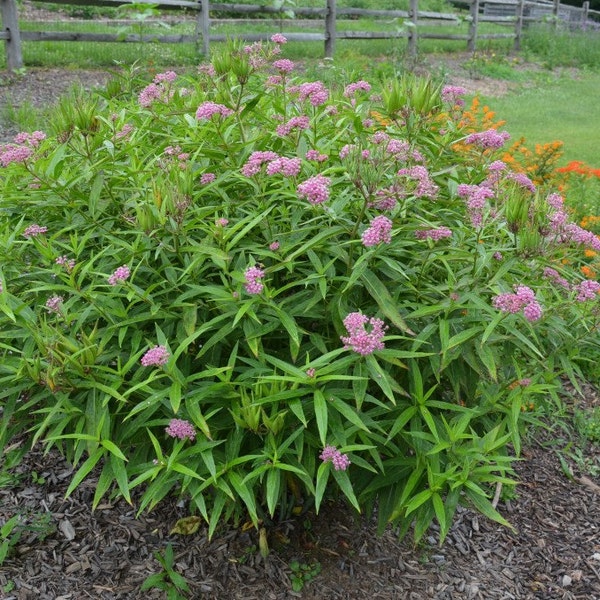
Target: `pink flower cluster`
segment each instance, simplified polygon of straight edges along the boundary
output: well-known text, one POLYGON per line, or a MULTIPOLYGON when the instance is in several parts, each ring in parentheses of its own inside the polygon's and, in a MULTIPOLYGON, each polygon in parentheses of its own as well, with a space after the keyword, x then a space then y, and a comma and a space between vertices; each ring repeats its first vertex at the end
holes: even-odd
POLYGON ((287 38, 283 35, 279 33, 276 33, 271 36, 270 40, 274 43, 280 45, 287 43, 287 38))
POLYGON ((276 134, 281 137, 284 137, 290 134, 292 130, 296 129, 299 130, 304 130, 308 129, 310 125, 310 121, 308 116, 297 116, 292 118, 286 123, 279 125, 276 129, 276 134))
POLYGON ((278 156, 278 157, 268 162, 265 171, 267 175, 281 174, 287 177, 295 176, 299 174, 301 169, 301 160, 298 158, 290 158, 278 156))
POLYGON ((371 89, 371 85, 367 82, 363 80, 359 80, 358 82, 352 83, 346 86, 343 95, 349 98, 355 95, 359 91, 369 92, 371 89))
POLYGON ((188 439, 191 441, 195 441, 196 433, 194 426, 188 421, 180 419, 171 419, 168 426, 165 430, 170 437, 177 438, 183 440, 188 439))
POLYGON ((339 156, 342 160, 346 158, 353 152, 356 150, 356 145, 352 144, 345 144, 341 149, 339 153, 339 156))
POLYGON ((552 283, 566 289, 570 289, 570 285, 568 281, 558 273, 554 268, 546 267, 543 272, 543 277, 552 281, 552 283))
POLYGON ((307 151, 305 156, 307 160, 318 162, 324 162, 328 159, 328 155, 321 153, 317 150, 312 149, 307 151))
POLYGON ((216 174, 209 172, 207 172, 202 174, 200 178, 200 182, 202 185, 206 185, 213 182, 216 178, 216 174))
POLYGON ((45 304, 46 309, 51 313, 60 313, 62 304, 64 300, 62 296, 54 295, 47 300, 45 304))
POLYGON ((277 153, 270 151, 257 151, 252 153, 241 169, 243 176, 250 177, 257 174, 261 171, 262 165, 271 161, 279 157, 277 153))
POLYGON ((115 286, 120 282, 124 281, 128 279, 130 275, 130 268, 126 265, 122 265, 115 270, 108 278, 108 282, 111 286, 115 286))
POLYGON ((70 259, 64 255, 56 258, 55 261, 56 264, 61 266, 69 273, 72 271, 76 263, 75 259, 70 259))
POLYGON ((419 230, 415 231, 415 237, 422 240, 426 239, 430 239, 436 241, 446 238, 452 237, 452 230, 446 227, 440 227, 424 230, 419 230))
POLYGON ((307 82, 300 85, 297 89, 300 100, 308 100, 312 106, 319 106, 325 104, 329 97, 329 93, 327 89, 321 81, 317 81, 313 82, 307 82))
POLYGON ((145 353, 142 357, 140 361, 143 366, 161 366, 165 365, 168 361, 170 354, 165 346, 161 345, 156 345, 145 353))
POLYGON ((344 344, 346 349, 350 349, 364 356, 371 354, 376 350, 384 350, 383 338, 387 327, 381 319, 366 316, 359 312, 355 312, 347 315, 343 322, 346 329, 349 335, 340 338, 344 344), (367 325, 370 326, 370 331, 365 330, 367 325))
POLYGON ((390 219, 382 215, 380 215, 371 220, 369 227, 362 233, 362 242, 365 247, 371 247, 383 243, 389 244, 391 241, 391 231, 393 223, 390 219))
POLYGON ((597 281, 591 280, 585 280, 573 287, 577 292, 576 300, 579 302, 584 302, 588 300, 597 300, 600 292, 600 285, 597 281))
POLYGON ((163 153, 167 160, 163 162, 163 166, 167 166, 170 164, 176 164, 179 168, 183 170, 187 167, 190 154, 182 151, 180 146, 168 146, 164 149, 163 153))
POLYGON ((147 108, 152 105, 154 101, 168 102, 174 94, 174 90, 171 89, 171 84, 177 77, 176 73, 172 71, 169 71, 164 73, 160 73, 155 76, 152 83, 145 87, 138 96, 138 102, 143 108, 147 108))
POLYGON ((295 63, 288 59, 281 59, 273 62, 273 67, 281 73, 287 74, 293 71, 295 67, 295 63))
POLYGON ((464 100, 461 98, 468 92, 464 87, 458 86, 447 85, 442 88, 441 95, 443 101, 454 106, 464 106, 464 100))
POLYGON ((564 228, 563 234, 566 242, 576 243, 576 244, 588 246, 596 251, 600 251, 600 239, 597 235, 590 231, 585 229, 574 223, 568 223, 564 228))
POLYGON ((493 198, 495 194, 492 189, 484 185, 479 185, 460 184, 457 189, 457 195, 465 200, 468 214, 472 225, 477 228, 481 227, 483 223, 483 217, 485 208, 487 204, 487 199, 493 198))
POLYGON ((515 314, 522 310, 525 317, 528 321, 533 322, 539 320, 542 315, 542 311, 541 307, 535 298, 534 292, 528 287, 524 285, 518 285, 515 289, 515 293, 506 293, 500 294, 493 299, 493 305, 498 309, 504 312, 515 314))
POLYGON ((132 132, 135 128, 134 126, 126 122, 120 130, 116 132, 115 137, 116 139, 120 139, 127 138, 132 132))
POLYGON ((498 149, 502 147, 510 137, 509 132, 499 132, 493 128, 482 132, 473 133, 467 136, 464 143, 473 144, 484 150, 487 149, 498 149))
POLYGON ((508 179, 515 181, 517 184, 533 193, 537 192, 536 191, 536 187, 529 177, 522 173, 511 173, 508 175, 508 179))
POLYGON ((248 267, 244 273, 245 282, 245 289, 248 294, 260 294, 264 287, 263 283, 261 281, 265 274, 263 270, 255 266, 250 266, 252 267, 248 267))
POLYGON ((398 176, 405 176, 416 181, 417 185, 413 193, 417 198, 425 197, 431 199, 436 199, 439 189, 439 188, 430 177, 426 167, 419 165, 413 166, 414 167, 400 169, 397 173, 398 176))
POLYGON ((47 227, 38 225, 34 223, 26 228, 23 233, 23 237, 29 238, 38 236, 47 232, 47 227))
POLYGON ((201 120, 209 120, 214 115, 219 115, 224 118, 230 116, 235 112, 233 110, 221 104, 216 103, 211 101, 206 101, 199 106, 196 112, 196 119, 201 120))
POLYGON ((329 178, 319 174, 298 185, 297 192, 299 198, 306 198, 311 204, 316 205, 320 204, 328 200, 330 193, 329 187, 331 182, 330 178, 329 178))
POLYGON ((46 134, 40 131, 35 131, 31 133, 21 132, 14 137, 14 142, 0 146, 0 166, 5 167, 12 163, 24 163, 32 156, 34 151, 46 137, 46 134))
POLYGON ((27 145, 33 148, 37 148, 41 142, 46 138, 46 134, 41 131, 35 131, 31 133, 22 132, 18 134, 14 137, 14 142, 23 145, 27 145))
POLYGON ((268 175, 281 174, 285 176, 295 176, 299 174, 301 169, 301 160, 297 158, 280 157, 277 153, 269 151, 258 151, 252 153, 241 169, 243 176, 250 177, 257 174, 261 171, 263 163, 267 165, 265 171, 268 175))
POLYGON ((329 446, 325 446, 319 457, 324 463, 331 462, 333 465, 335 470, 345 470, 349 467, 350 463, 349 457, 345 454, 343 454, 333 446, 327 445, 329 446))
POLYGON ((33 155, 33 151, 30 147, 13 144, 7 144, 0 147, 0 166, 5 167, 12 163, 24 163, 33 155))

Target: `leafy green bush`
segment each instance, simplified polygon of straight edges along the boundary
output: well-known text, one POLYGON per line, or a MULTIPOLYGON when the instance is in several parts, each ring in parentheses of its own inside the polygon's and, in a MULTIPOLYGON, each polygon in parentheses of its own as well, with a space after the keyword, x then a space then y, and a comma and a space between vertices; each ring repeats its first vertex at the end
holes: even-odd
POLYGON ((93 505, 113 489, 141 511, 153 507, 169 494, 182 494, 208 523, 210 536, 225 519, 286 517, 298 506, 321 505, 325 496, 341 493, 356 510, 377 510, 381 528, 391 521, 421 537, 435 518, 445 537, 458 504, 464 503, 505 524, 489 499, 497 483, 511 484, 511 466, 531 399, 549 395, 564 372, 574 379, 584 342, 597 347, 598 290, 586 287, 558 261, 572 244, 600 244, 595 236, 569 223, 559 196, 545 194, 494 158, 508 135, 497 131, 471 132, 462 125, 460 91, 407 75, 374 91, 366 81, 339 81, 337 88, 293 76, 293 64, 277 55, 283 40, 275 36, 275 44, 231 46, 189 78, 161 72, 146 86, 132 74, 110 84, 103 95, 78 97, 62 104, 48 126, 53 135, 23 134, 0 150, 2 280, 0 336, 4 440, 26 430, 32 442, 58 447, 77 467, 69 494, 93 471, 98 478, 93 505))

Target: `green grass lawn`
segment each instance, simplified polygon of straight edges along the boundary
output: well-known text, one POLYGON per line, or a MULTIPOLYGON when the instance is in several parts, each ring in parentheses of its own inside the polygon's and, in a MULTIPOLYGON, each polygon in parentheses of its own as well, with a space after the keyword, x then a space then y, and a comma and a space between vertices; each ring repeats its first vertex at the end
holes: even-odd
POLYGON ((536 80, 522 87, 519 91, 500 97, 486 97, 482 99, 496 112, 497 117, 507 121, 506 129, 515 140, 524 136, 530 146, 536 143, 544 143, 559 140, 564 141, 564 163, 574 160, 581 160, 596 168, 600 168, 600 115, 597 110, 596 100, 600 86, 600 71, 582 71, 573 80, 568 72, 554 78, 549 74, 536 77, 536 80))

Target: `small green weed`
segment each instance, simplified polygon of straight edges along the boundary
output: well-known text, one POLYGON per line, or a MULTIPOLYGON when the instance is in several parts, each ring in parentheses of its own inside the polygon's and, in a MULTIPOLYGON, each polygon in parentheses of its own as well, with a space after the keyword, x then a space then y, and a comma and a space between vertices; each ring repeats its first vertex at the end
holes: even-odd
POLYGON ((2 565, 9 554, 12 548, 16 546, 21 536, 22 531, 19 526, 20 522, 20 515, 16 514, 5 522, 3 526, 0 529, 0 565, 2 565))
POLYGON ((577 431, 584 440, 596 445, 600 444, 600 407, 595 407, 592 409, 576 409, 574 416, 574 424, 577 431))
POLYGON ((289 566, 292 572, 291 578, 293 591, 298 592, 302 590, 305 585, 317 577, 321 571, 321 565, 319 562, 309 563, 302 563, 296 560, 290 563, 289 566))
POLYGON ((19 542, 24 534, 29 533, 37 540, 42 541, 56 530, 51 513, 35 513, 29 514, 17 513, 7 520, 0 528, 0 567, 19 542))
POLYGON ((170 543, 165 547, 164 555, 159 552, 153 554, 162 567, 161 571, 150 576, 142 583, 141 590, 143 591, 155 588, 165 591, 167 600, 179 600, 188 597, 182 593, 189 593, 190 589, 185 578, 175 570, 175 559, 172 545, 170 543))

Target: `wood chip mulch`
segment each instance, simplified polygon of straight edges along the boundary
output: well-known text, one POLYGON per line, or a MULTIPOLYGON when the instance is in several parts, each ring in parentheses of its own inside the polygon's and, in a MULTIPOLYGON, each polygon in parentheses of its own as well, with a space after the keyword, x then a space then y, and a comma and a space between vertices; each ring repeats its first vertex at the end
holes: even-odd
POLYGON ((23 463, 13 471, 14 480, 0 488, 0 525, 17 513, 27 525, 14 551, 0 567, 0 599, 13 600, 153 599, 166 597, 158 590, 140 592, 141 583, 150 575, 161 570, 154 553, 163 553, 169 542, 174 547, 176 570, 185 577, 191 590, 190 598, 275 600, 291 598, 347 600, 370 598, 374 600, 600 600, 600 479, 578 473, 571 462, 572 478, 568 478, 547 433, 531 442, 516 468, 521 482, 513 499, 499 503, 499 509, 516 529, 516 534, 466 509, 461 510, 443 548, 436 544, 435 531, 417 548, 407 539, 399 541, 391 530, 378 538, 373 524, 336 505, 329 505, 317 516, 311 514, 269 530, 270 556, 265 560, 259 555, 257 532, 240 528, 221 531, 209 542, 204 529, 188 537, 169 533, 177 520, 188 515, 183 504, 168 500, 151 513, 135 517, 135 510, 123 501, 108 502, 91 511, 94 483, 92 478, 65 500, 64 495, 73 471, 56 452, 29 451, 23 463), (295 559, 307 565, 321 565, 321 572, 297 592, 292 591, 290 563, 295 559))

